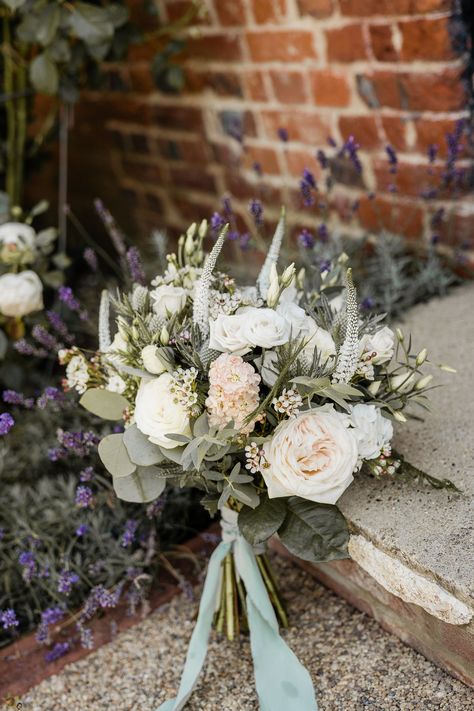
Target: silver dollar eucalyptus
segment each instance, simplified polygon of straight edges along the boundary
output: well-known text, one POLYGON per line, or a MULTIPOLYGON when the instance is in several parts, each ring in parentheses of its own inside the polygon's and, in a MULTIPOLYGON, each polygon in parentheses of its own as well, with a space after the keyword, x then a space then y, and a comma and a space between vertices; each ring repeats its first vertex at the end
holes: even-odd
POLYGON ((193 310, 193 322, 195 326, 198 326, 203 337, 207 337, 209 330, 209 304, 210 288, 212 276, 218 258, 223 246, 229 226, 226 224, 222 229, 216 242, 204 265, 202 274, 197 284, 193 310))
POLYGON ((357 299, 357 293, 353 283, 352 274, 352 270, 348 269, 346 275, 346 328, 345 337, 338 355, 336 369, 331 380, 335 383, 348 383, 356 372, 359 360, 359 319, 357 299))
POLYGON ((263 298, 265 298, 270 284, 270 275, 272 266, 277 264, 282 244, 286 231, 286 212, 284 207, 282 207, 280 217, 269 249, 265 261, 257 279, 257 287, 259 295, 263 298))

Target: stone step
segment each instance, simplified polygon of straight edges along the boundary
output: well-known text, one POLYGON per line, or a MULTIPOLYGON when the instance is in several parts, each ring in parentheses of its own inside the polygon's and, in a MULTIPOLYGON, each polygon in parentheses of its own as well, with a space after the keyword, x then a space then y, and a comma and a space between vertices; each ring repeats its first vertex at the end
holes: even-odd
POLYGON ((464 493, 458 494, 405 482, 377 481, 360 478, 346 491, 339 504, 351 527, 350 549, 352 560, 320 565, 300 563, 318 578, 361 609, 370 614, 383 626, 466 683, 474 685, 474 285, 467 285, 456 290, 448 297, 420 305, 411 310, 401 326, 404 333, 413 332, 415 350, 427 346, 431 362, 448 364, 457 369, 455 376, 441 373, 439 379, 445 385, 431 392, 432 411, 423 422, 414 421, 397 428, 395 446, 411 464, 436 477, 451 479, 464 493))

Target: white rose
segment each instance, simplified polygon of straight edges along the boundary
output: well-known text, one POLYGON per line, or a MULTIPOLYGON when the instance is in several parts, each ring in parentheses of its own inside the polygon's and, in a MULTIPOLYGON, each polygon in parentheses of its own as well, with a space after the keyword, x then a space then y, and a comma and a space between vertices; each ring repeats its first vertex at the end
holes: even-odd
POLYGON ((369 354, 376 354, 370 358, 370 362, 374 364, 380 364, 388 362, 392 359, 394 352, 394 348, 395 338, 394 333, 389 327, 385 326, 373 334, 364 334, 361 339, 360 344, 360 355, 369 354))
POLYGON ((159 375, 166 371, 166 369, 163 364, 161 360, 156 354, 157 349, 155 345, 150 345, 143 348, 141 352, 141 358, 144 366, 147 371, 155 375, 159 375))
POLYGON ((31 270, 27 270, 16 274, 8 273, 0 276, 0 311, 4 316, 20 318, 30 313, 44 309, 43 298, 43 288, 42 283, 37 274, 31 270))
POLYGON ((186 304, 187 296, 187 292, 184 288, 171 285, 162 285, 150 292, 153 310, 159 317, 167 318, 183 310, 186 304))
POLYGON ((297 417, 284 421, 275 429, 272 439, 262 445, 269 467, 262 467, 262 473, 267 485, 269 498, 283 497, 294 495, 320 503, 334 504, 353 480, 353 472, 358 462, 358 451, 356 439, 352 431, 347 427, 347 416, 337 412, 331 407, 324 406, 300 413, 297 417))
POLYGON ((317 348, 320 358, 321 364, 324 364, 331 356, 336 354, 336 349, 334 341, 330 333, 317 325, 313 318, 307 315, 305 311, 295 303, 286 302, 277 306, 277 312, 285 318, 290 325, 292 338, 304 338, 307 342, 303 352, 307 359, 312 360, 315 348, 317 348))
POLYGON ((13 245, 19 249, 28 249, 33 250, 35 246, 35 237, 36 233, 32 227, 24 223, 14 222, 9 222, 4 224, 0 225, 0 245, 13 245))
POLYGON ((176 396, 171 391, 171 386, 174 381, 169 373, 164 373, 157 378, 142 380, 137 393, 135 408, 135 421, 138 428, 143 434, 147 435, 150 441, 166 449, 172 449, 178 447, 180 443, 167 437, 168 434, 191 435, 191 430, 188 411, 175 401, 176 396))
POLYGON ((300 332, 307 327, 306 321, 309 318, 306 313, 302 308, 292 301, 287 301, 281 302, 281 300, 276 309, 277 313, 287 320, 292 329, 292 337, 297 337, 300 332))
POLYGON ((393 436, 393 427, 391 421, 381 415, 381 410, 373 405, 359 404, 352 407, 350 418, 354 433, 358 444, 359 456, 360 460, 369 459, 374 459, 378 457, 384 447, 390 443, 393 436))
POLYGON ((253 347, 258 347, 270 349, 288 342, 290 338, 291 327, 287 320, 271 308, 244 307, 238 310, 237 315, 243 319, 243 324, 241 329, 242 337, 253 347))
POLYGON ((219 314, 215 320, 210 319, 209 323, 210 329, 210 333, 209 348, 223 352, 227 352, 242 356, 249 352, 252 346, 243 332, 244 322, 244 317, 235 314, 231 315, 219 314))

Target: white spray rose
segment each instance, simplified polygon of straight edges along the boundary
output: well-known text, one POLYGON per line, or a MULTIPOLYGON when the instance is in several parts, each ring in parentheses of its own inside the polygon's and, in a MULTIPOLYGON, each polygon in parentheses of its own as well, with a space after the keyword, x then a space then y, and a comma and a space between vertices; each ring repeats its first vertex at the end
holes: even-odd
POLYGON ((317 325, 313 318, 306 314, 304 310, 296 304, 291 302, 285 302, 278 305, 277 312, 286 319, 290 325, 292 338, 303 338, 308 342, 303 351, 303 353, 307 359, 312 360, 315 348, 316 347, 323 365, 329 357, 336 354, 336 349, 334 341, 330 333, 317 325))
POLYGON ((148 345, 142 349, 141 354, 141 358, 144 366, 146 370, 150 373, 155 375, 159 375, 166 371, 166 369, 157 354, 157 350, 156 346, 152 345, 148 345))
POLYGON ((392 358, 394 353, 394 346, 395 338, 394 333, 389 327, 385 326, 373 334, 364 334, 360 341, 360 355, 374 354, 370 359, 371 364, 380 364, 389 362, 392 358))
POLYGON ((42 283, 37 274, 31 270, 27 270, 16 274, 8 273, 0 276, 0 313, 5 316, 20 318, 30 313, 43 309, 43 288, 42 283))
POLYGON ((268 308, 244 307, 239 309, 237 315, 243 319, 242 335, 252 347, 261 347, 266 349, 270 349, 288 342, 290 337, 290 324, 279 314, 275 310, 268 308))
POLYGON ((172 449, 178 447, 180 443, 167 437, 168 434, 191 435, 191 430, 188 411, 176 401, 176 394, 171 392, 171 387, 174 382, 172 376, 168 373, 164 373, 157 378, 142 380, 137 393, 135 408, 135 421, 138 428, 143 434, 147 435, 150 441, 166 449, 172 449))
POLYGON ((263 445, 265 456, 269 466, 262 466, 262 474, 267 485, 269 498, 296 496, 320 503, 334 504, 353 480, 353 472, 357 465, 358 451, 356 439, 353 433, 347 425, 347 416, 337 412, 330 405, 301 412, 297 417, 284 421, 275 429, 272 439, 263 445))
POLYGON ((231 353, 242 356, 251 351, 251 345, 243 332, 244 322, 244 317, 235 314, 231 315, 219 314, 215 320, 210 319, 209 323, 210 329, 210 334, 209 347, 218 351, 231 353))
POLYGON ((35 231, 31 226, 24 223, 14 222, 10 222, 0 225, 0 245, 11 245, 20 250, 26 249, 30 250, 34 250, 35 246, 35 231))
POLYGON ((186 304, 187 292, 184 288, 171 285, 162 285, 150 292, 153 310, 159 317, 167 318, 183 310, 186 304))
POLYGON ((359 457, 361 460, 374 459, 379 457, 383 448, 390 444, 393 434, 393 427, 391 421, 381 415, 381 410, 373 405, 359 404, 352 407, 350 418, 354 434, 358 443, 359 457))

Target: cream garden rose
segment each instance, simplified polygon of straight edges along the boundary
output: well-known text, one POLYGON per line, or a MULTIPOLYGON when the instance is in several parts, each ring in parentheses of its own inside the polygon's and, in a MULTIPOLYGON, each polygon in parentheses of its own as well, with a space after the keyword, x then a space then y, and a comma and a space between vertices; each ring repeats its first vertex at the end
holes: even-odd
POLYGON ((154 312, 160 317, 167 318, 183 310, 186 304, 188 291, 184 288, 171 285, 162 285, 150 292, 154 312))
POLYGON ((166 449, 172 449, 178 447, 180 443, 167 437, 168 434, 192 435, 188 411, 176 401, 176 397, 171 391, 173 380, 172 376, 166 372, 158 377, 150 379, 143 379, 138 390, 135 407, 135 421, 138 428, 143 434, 147 435, 150 441, 166 449))
POLYGON ((329 405, 302 412, 294 418, 284 421, 278 425, 271 440, 263 444, 264 455, 268 466, 262 466, 262 474, 267 485, 269 498, 296 496, 320 503, 334 504, 353 480, 353 473, 357 465, 358 457, 357 441, 347 422, 347 416, 336 411, 329 405))
POLYGON ((43 286, 41 281, 37 274, 31 270, 27 270, 16 274, 8 273, 0 276, 0 313, 8 317, 13 317, 20 318, 34 312, 44 309, 43 298, 43 286))

